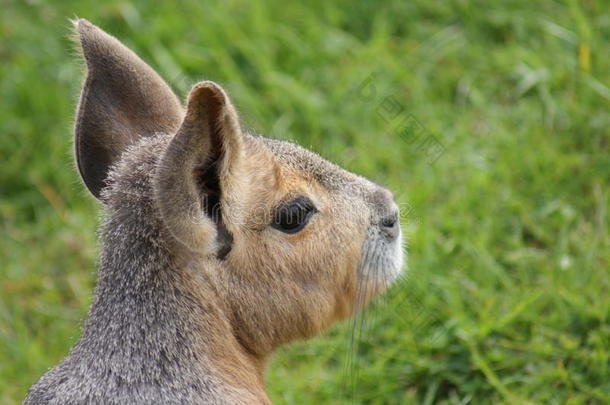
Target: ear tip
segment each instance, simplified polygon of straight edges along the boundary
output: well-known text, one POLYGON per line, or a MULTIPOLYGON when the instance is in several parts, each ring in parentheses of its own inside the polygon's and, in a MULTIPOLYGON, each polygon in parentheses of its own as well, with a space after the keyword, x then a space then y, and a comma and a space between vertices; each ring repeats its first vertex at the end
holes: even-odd
POLYGON ((138 64, 139 58, 130 50, 117 39, 113 36, 89 21, 85 19, 74 19, 74 26, 73 37, 78 46, 80 55, 83 57, 89 70, 111 70, 122 63, 127 63, 138 64))
POLYGON ((82 55, 87 59, 89 44, 91 41, 91 30, 95 27, 92 23, 85 19, 79 18, 75 18, 71 20, 73 25, 72 34, 72 39, 76 44, 80 45, 79 49, 82 55))
POLYGON ((91 30, 92 29, 97 28, 91 22, 85 19, 81 18, 75 18, 71 20, 71 21, 73 25, 75 33, 76 34, 82 39, 83 36, 87 34, 87 32, 91 30))
POLYGON ((224 94, 225 92, 223 88, 218 84, 212 81, 207 80, 205 81, 200 82, 193 86, 191 93, 204 91, 207 92, 212 91, 212 92, 224 94))
POLYGON ((94 25, 89 21, 87 19, 81 18, 75 18, 74 20, 74 24, 80 29, 86 27, 90 27, 94 25))
POLYGON ((193 86, 189 94, 188 99, 188 104, 202 99, 206 99, 210 97, 214 97, 217 101, 225 102, 228 98, 227 94, 222 87, 218 84, 212 81, 202 81, 193 86))
POLYGON ((86 19, 81 18, 77 18, 72 21, 74 28, 74 40, 80 44, 86 59, 92 53, 94 54, 99 52, 110 44, 114 38, 92 23, 86 19))

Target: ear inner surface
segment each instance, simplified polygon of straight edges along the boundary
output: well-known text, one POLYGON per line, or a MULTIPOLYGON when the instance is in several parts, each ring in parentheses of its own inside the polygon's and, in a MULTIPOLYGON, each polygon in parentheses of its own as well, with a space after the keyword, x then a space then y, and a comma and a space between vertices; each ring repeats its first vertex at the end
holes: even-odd
POLYGON ((221 218, 220 207, 208 207, 201 198, 209 198, 199 189, 198 176, 211 170, 216 171, 211 177, 217 177, 217 190, 211 190, 219 205, 242 148, 241 132, 236 113, 227 96, 220 86, 210 81, 195 85, 189 96, 185 118, 179 130, 168 146, 160 162, 155 179, 155 197, 164 222, 175 238, 190 250, 206 254, 219 254, 220 242, 231 239, 225 234, 226 230, 219 222, 221 218))
POLYGON ((157 133, 174 133, 180 125, 183 115, 183 110, 178 99, 169 87, 155 71, 115 38, 103 31, 86 20, 81 19, 76 22, 76 29, 87 67, 87 75, 79 104, 75 127, 75 149, 78 168, 85 183, 94 196, 99 198, 101 190, 104 186, 109 166, 116 161, 125 148, 139 138, 157 133))

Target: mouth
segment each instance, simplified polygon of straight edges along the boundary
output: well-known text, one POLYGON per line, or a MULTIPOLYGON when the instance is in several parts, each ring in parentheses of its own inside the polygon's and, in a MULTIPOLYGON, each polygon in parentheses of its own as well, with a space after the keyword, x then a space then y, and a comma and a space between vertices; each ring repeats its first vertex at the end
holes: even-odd
POLYGON ((367 237, 363 245, 358 271, 359 287, 366 289, 368 293, 364 294, 374 296, 383 292, 395 282, 400 276, 403 270, 405 258, 405 254, 403 250, 403 240, 402 231, 400 231, 397 237, 391 240, 383 236, 372 226, 367 232, 367 237))

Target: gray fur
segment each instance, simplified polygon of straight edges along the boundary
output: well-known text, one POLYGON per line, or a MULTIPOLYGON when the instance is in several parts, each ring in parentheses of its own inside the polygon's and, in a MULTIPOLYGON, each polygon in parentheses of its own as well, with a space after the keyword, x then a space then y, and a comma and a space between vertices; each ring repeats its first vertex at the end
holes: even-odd
POLYGON ((174 132, 178 127, 182 119, 183 111, 179 101, 166 83, 160 78, 158 74, 131 51, 114 38, 85 20, 78 20, 76 27, 88 71, 78 109, 75 130, 75 154, 78 167, 85 183, 94 196, 99 197, 104 184, 110 164, 117 159, 125 148, 141 136, 149 136, 157 132, 174 132))
POLYGON ((76 152, 80 173, 91 192, 105 204, 100 234, 101 252, 95 295, 80 339, 66 358, 31 387, 24 404, 270 404, 263 383, 264 360, 274 348, 295 338, 313 336, 337 318, 349 315, 352 281, 360 274, 366 289, 373 275, 382 279, 370 285, 370 292, 396 278, 403 261, 399 233, 390 235, 380 222, 397 211, 390 192, 363 178, 346 171, 297 145, 242 133, 235 112, 226 94, 218 85, 206 81, 193 88, 185 113, 157 74, 118 41, 82 19, 77 23, 89 71, 81 99, 76 127, 76 152), (211 173, 211 164, 217 164, 221 192, 231 191, 221 204, 240 206, 238 189, 250 180, 273 181, 273 172, 238 164, 247 150, 265 159, 268 164, 292 168, 302 178, 322 188, 328 204, 326 216, 343 224, 341 232, 318 225, 313 236, 300 242, 305 248, 297 252, 311 258, 307 264, 288 247, 298 242, 261 229, 244 231, 242 246, 264 232, 268 237, 251 249, 242 248, 241 262, 230 255, 226 262, 216 256, 216 237, 221 225, 202 213, 202 199, 208 198, 195 181, 194 172, 201 167, 211 173), (134 73, 144 81, 134 87, 114 86, 134 73), (273 251, 273 241, 285 252, 273 251), (336 271, 325 271, 331 264, 336 271), (318 306, 311 312, 311 301, 318 306), (238 178, 248 172, 250 177, 238 178))
POLYGON ((94 301, 90 309, 82 337, 66 359, 40 379, 30 390, 24 404, 182 404, 186 403, 215 404, 231 403, 219 398, 248 397, 246 392, 230 392, 215 375, 216 371, 209 367, 209 361, 193 349, 205 335, 202 329, 218 327, 212 324, 201 325, 201 320, 206 320, 217 311, 212 300, 206 308, 194 297, 184 294, 177 266, 178 260, 169 247, 159 215, 152 201, 152 177, 161 154, 170 138, 165 135, 157 135, 129 148, 120 164, 111 171, 109 182, 110 186, 104 190, 103 199, 108 202, 100 234, 102 252, 99 264, 99 274, 94 301))

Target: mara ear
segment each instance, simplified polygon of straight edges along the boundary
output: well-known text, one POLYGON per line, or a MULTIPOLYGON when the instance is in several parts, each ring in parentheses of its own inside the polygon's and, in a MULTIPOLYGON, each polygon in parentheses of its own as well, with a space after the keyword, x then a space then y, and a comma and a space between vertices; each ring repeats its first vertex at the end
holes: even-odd
POLYGON ((176 240, 189 250, 203 254, 215 254, 221 257, 228 252, 232 238, 224 226, 222 219, 221 201, 226 201, 230 192, 231 185, 235 184, 241 155, 243 150, 243 140, 237 114, 226 93, 220 86, 210 81, 205 81, 194 86, 188 97, 186 116, 175 136, 170 142, 161 159, 155 177, 155 199, 164 222, 176 240))
POLYGON ((155 71, 114 37, 106 33, 86 20, 81 19, 75 22, 75 33, 80 43, 87 68, 87 73, 78 108, 75 127, 75 152, 78 169, 85 184, 93 195, 99 199, 101 191, 104 187, 109 168, 120 156, 127 146, 142 137, 150 136, 156 133, 174 133, 182 122, 183 112, 180 102, 170 88, 155 71))

